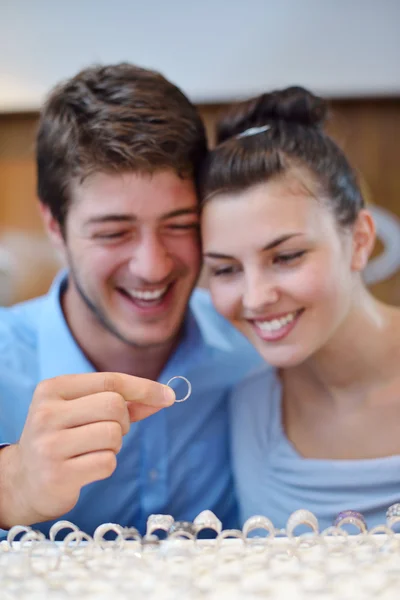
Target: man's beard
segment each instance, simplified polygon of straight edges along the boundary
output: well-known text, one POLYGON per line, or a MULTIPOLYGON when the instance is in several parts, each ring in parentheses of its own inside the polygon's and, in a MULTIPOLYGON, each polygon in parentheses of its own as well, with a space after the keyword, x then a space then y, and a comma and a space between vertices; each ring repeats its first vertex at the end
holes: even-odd
POLYGON ((186 312, 182 316, 182 318, 175 331, 170 337, 159 342, 147 343, 141 344, 125 337, 121 333, 114 325, 102 309, 91 300, 80 283, 70 255, 69 260, 69 272, 77 291, 83 302, 101 326, 112 335, 125 344, 135 348, 153 348, 171 343, 176 338, 178 338, 182 328, 186 312))

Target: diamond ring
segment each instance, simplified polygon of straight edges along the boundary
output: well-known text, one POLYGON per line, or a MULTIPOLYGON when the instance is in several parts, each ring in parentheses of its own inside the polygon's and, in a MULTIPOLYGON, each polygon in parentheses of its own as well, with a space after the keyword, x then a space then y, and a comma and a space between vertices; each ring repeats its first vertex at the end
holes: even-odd
POLYGON ((196 536, 201 531, 205 529, 210 529, 214 531, 217 535, 221 533, 222 529, 222 522, 218 518, 213 512, 209 510, 202 511, 194 520, 193 522, 196 532, 196 536))
POLYGON ((314 534, 318 534, 319 530, 319 526, 317 518, 311 511, 303 509, 299 509, 290 515, 287 521, 286 530, 288 537, 294 537, 294 531, 298 525, 304 525, 310 527, 314 534))
POLYGON ((194 540, 196 535, 196 528, 194 524, 188 521, 175 521, 171 526, 168 532, 168 539, 181 538, 185 538, 189 539, 194 540))
POLYGON ((362 514, 356 511, 352 510, 346 510, 340 512, 337 516, 334 522, 334 526, 338 527, 342 527, 343 525, 348 524, 353 525, 359 529, 360 533, 366 533, 367 529, 367 524, 362 514))
POLYGON ((388 527, 392 529, 393 526, 399 523, 400 523, 400 503, 395 503, 389 507, 386 513, 386 522, 388 527))
POLYGON ((160 514, 154 514, 150 515, 147 521, 146 535, 152 535, 155 531, 160 530, 164 531, 164 532, 168 533, 174 522, 174 518, 170 515, 160 514))
POLYGON ((266 531, 271 539, 275 536, 275 529, 273 524, 270 519, 261 515, 256 515, 247 519, 242 528, 243 534, 246 539, 250 532, 258 529, 258 530, 262 529, 266 531))

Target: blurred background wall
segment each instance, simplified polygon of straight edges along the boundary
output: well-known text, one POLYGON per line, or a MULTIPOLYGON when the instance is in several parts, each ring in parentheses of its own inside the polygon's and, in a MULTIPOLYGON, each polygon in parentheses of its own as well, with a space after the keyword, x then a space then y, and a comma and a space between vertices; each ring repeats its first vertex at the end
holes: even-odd
POLYGON ((126 60, 158 70, 181 87, 201 108, 212 144, 214 121, 225 103, 275 88, 296 84, 303 85, 331 100, 332 112, 329 130, 345 151, 361 176, 366 196, 375 208, 380 236, 367 277, 375 295, 400 306, 400 51, 400 0, 246 0, 204 0, 200 3, 183 0, 149 0, 145 3, 134 0, 72 0, 68 2, 12 0, 0 1, 0 305, 22 300, 45 292, 61 263, 43 232, 37 206, 35 188, 34 141, 38 112, 46 94, 53 85, 89 64, 126 60))

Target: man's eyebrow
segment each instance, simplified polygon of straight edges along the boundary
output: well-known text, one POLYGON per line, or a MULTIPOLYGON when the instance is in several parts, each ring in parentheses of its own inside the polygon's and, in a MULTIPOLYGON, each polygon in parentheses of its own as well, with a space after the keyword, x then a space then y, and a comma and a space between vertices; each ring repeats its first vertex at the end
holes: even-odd
MULTIPOLYGON (((139 219, 134 215, 127 214, 121 213, 111 213, 90 218, 86 221, 86 225, 107 223, 111 222, 132 223, 137 221, 139 219)), ((198 215, 200 210, 196 207, 191 207, 189 208, 184 208, 171 211, 161 216, 161 220, 166 220, 171 218, 178 217, 184 215, 198 215)))
POLYGON ((176 217, 188 215, 199 215, 199 207, 195 206, 197 207, 191 207, 179 209, 169 212, 163 215, 162 214, 161 220, 164 220, 176 217))
POLYGON ((112 222, 134 222, 138 219, 132 215, 123 214, 123 213, 119 214, 108 214, 102 215, 88 219, 85 224, 87 225, 94 224, 98 224, 112 222))
MULTIPOLYGON (((281 236, 270 242, 263 247, 261 251, 267 251, 277 247, 278 246, 291 238, 303 235, 303 234, 299 232, 297 233, 292 233, 281 236)), ((219 253, 208 252, 204 253, 204 257, 218 259, 231 260, 236 259, 232 256, 219 253)))

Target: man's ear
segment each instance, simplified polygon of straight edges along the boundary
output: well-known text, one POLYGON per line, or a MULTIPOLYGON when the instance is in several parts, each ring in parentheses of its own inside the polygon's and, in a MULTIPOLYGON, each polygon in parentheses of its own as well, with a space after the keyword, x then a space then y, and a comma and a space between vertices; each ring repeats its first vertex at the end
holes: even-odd
POLYGON ((364 209, 360 211, 360 212, 353 226, 353 250, 351 266, 354 271, 362 271, 366 266, 374 247, 376 239, 376 231, 374 221, 371 214, 368 210, 364 209))
POLYGON ((50 239, 54 246, 64 255, 65 243, 64 236, 59 223, 53 216, 49 207, 39 202, 39 208, 43 221, 45 228, 50 239))

